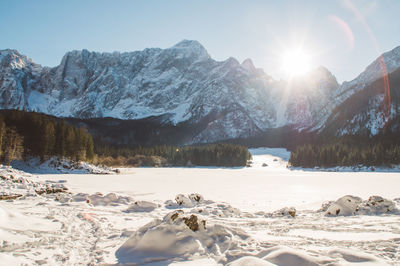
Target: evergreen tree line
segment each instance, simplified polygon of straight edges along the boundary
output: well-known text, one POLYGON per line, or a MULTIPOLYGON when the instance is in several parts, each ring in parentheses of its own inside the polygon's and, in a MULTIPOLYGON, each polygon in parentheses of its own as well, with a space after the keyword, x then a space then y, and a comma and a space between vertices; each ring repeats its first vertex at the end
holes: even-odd
POLYGON ((195 146, 186 146, 182 147, 170 146, 138 147, 119 147, 111 144, 98 141, 94 142, 91 135, 82 127, 76 127, 68 124, 62 119, 38 113, 13 110, 2 110, 0 113, 0 160, 7 163, 12 160, 32 156, 39 156, 42 161, 51 156, 56 156, 79 161, 102 162, 101 158, 111 157, 116 158, 123 158, 122 162, 127 162, 136 156, 145 156, 149 157, 156 156, 166 160, 169 165, 184 166, 192 165, 205 166, 245 166, 247 161, 251 156, 246 146, 234 144, 211 144, 195 146))
MULTIPOLYGON (((1 136, 6 136, 6 142, 4 142, 2 153, 7 155, 7 150, 14 147, 4 144, 11 141, 9 136, 16 136, 14 143, 18 146, 18 150, 22 157, 35 156, 39 156, 42 161, 51 156, 55 156, 67 158, 75 160, 82 160, 91 161, 94 157, 94 146, 92 136, 83 128, 78 128, 71 125, 67 125, 64 121, 46 115, 28 112, 13 110, 1 111, 0 118, 0 122, 1 136)), ((1 160, 6 160, 4 155, 1 160)))
POLYGON ((4 162, 10 165, 11 161, 21 158, 23 153, 23 137, 17 133, 16 129, 12 127, 7 127, 2 119, 0 117, 0 161, 4 162))
POLYGON ((245 146, 233 144, 218 143, 220 144, 210 144, 194 146, 186 146, 182 147, 170 146, 140 147, 134 147, 130 148, 126 147, 116 147, 108 144, 96 145, 95 148, 96 154, 100 156, 111 156, 115 158, 119 156, 126 158, 132 158, 139 155, 152 156, 159 156, 165 158, 170 165, 179 166, 186 166, 190 165, 203 166, 225 166, 229 167, 236 166, 245 166, 251 155, 245 146))
POLYGON ((314 167, 318 166, 323 167, 346 166, 362 165, 369 166, 389 166, 395 164, 400 164, 400 139, 394 134, 386 134, 380 136, 372 137, 350 136, 346 136, 339 138, 334 138, 327 141, 322 140, 316 143, 300 145, 292 152, 289 162, 292 166, 309 167, 314 167))

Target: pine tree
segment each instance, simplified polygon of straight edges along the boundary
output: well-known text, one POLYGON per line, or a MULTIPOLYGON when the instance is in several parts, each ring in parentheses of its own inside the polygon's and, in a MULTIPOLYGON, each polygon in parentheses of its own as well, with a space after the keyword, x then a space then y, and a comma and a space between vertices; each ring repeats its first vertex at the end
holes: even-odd
POLYGON ((22 158, 23 150, 23 139, 17 132, 15 128, 7 128, 3 145, 3 150, 4 160, 10 165, 13 160, 20 159, 22 158))
POLYGON ((94 155, 94 146, 92 137, 89 133, 87 136, 86 147, 86 160, 92 161, 94 157, 95 153, 94 155))
POLYGON ((3 152, 2 153, 3 149, 2 150, 3 143, 4 138, 5 140, 6 129, 5 124, 2 118, 0 118, 0 157, 2 156, 3 152))

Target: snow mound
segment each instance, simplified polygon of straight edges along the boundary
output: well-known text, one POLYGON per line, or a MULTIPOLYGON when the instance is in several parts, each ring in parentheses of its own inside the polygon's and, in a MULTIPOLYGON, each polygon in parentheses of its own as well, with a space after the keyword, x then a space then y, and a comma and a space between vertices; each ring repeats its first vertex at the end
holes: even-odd
POLYGON ((224 203, 217 203, 213 201, 209 200, 205 200, 203 196, 197 193, 193 193, 186 196, 182 194, 178 194, 175 198, 175 202, 171 200, 167 200, 165 203, 165 207, 168 209, 172 209, 191 208, 191 211, 195 213, 207 216, 224 218, 240 216, 242 214, 239 209, 235 208, 228 204, 224 203))
POLYGON ((357 213, 369 215, 389 213, 399 213, 399 211, 396 206, 396 202, 380 197, 382 196, 371 196, 367 201, 363 201, 360 205, 358 211, 357 209, 357 213))
MULTIPOLYGON (((296 216, 297 210, 293 207, 285 207, 283 208, 282 208, 273 212, 269 212, 259 211, 254 213, 253 216, 253 217, 262 216, 260 217, 275 218, 279 218, 284 217, 293 218, 296 216)), ((248 214, 250 215, 252 214, 248 214)), ((250 217, 252 216, 248 216, 250 217)))
POLYGON ((398 214, 399 212, 394 201, 389 200, 383 198, 379 196, 371 196, 368 200, 364 201, 358 197, 348 195, 338 199, 338 200, 332 203, 325 204, 321 207, 321 211, 322 210, 326 209, 325 214, 327 216, 339 216, 362 215, 376 215, 388 213, 394 214, 398 214))
POLYGON ((296 209, 293 207, 286 207, 272 213, 272 216, 275 217, 292 217, 294 218, 296 214, 296 209))
POLYGON ((124 211, 124 212, 128 213, 135 212, 150 212, 159 207, 158 205, 152 202, 144 201, 137 201, 130 205, 129 208, 124 211))
POLYGON ((193 212, 199 213, 199 214, 217 217, 223 218, 234 217, 240 216, 241 214, 240 210, 231 206, 231 205, 223 203, 220 203, 216 204, 212 204, 200 207, 193 209, 193 212))
POLYGON ((66 192, 68 189, 61 183, 48 183, 35 180, 37 177, 19 170, 14 169, 10 167, 0 165, 0 200, 11 200, 28 196, 46 195, 49 194, 66 192))
POLYGON ((168 200, 165 202, 166 208, 174 209, 183 207, 186 208, 192 208, 196 206, 198 206, 202 204, 208 204, 215 203, 212 201, 206 201, 203 196, 197 193, 193 193, 186 196, 182 194, 178 194, 175 198, 175 202, 171 200, 168 200))
POLYGON ((247 234, 239 229, 229 228, 227 226, 216 224, 208 224, 204 218, 197 214, 189 213, 185 214, 183 210, 176 210, 166 215, 162 220, 157 219, 139 229, 136 233, 132 236, 115 252, 119 263, 136 263, 140 264, 158 261, 167 261, 173 259, 189 259, 193 256, 200 256, 204 255, 213 258, 217 261, 222 262, 226 261, 225 254, 229 251, 235 250, 241 248, 249 238, 247 234))
POLYGON ((348 249, 347 250, 341 249, 333 249, 326 252, 323 251, 318 254, 314 253, 311 255, 304 251, 282 246, 277 246, 261 251, 256 257, 252 256, 246 256, 235 260, 228 264, 228 266, 245 266, 281 265, 311 266, 324 265, 387 265, 383 261, 372 255, 357 251, 348 249))
POLYGON ((363 201, 362 200, 361 198, 349 195, 340 198, 335 202, 330 205, 327 209, 325 214, 331 216, 345 216, 354 215, 357 209, 359 204, 363 201))
POLYGON ((62 203, 71 202, 86 202, 91 205, 94 206, 117 206, 123 204, 128 204, 133 201, 131 197, 120 196, 114 193, 109 193, 105 195, 99 192, 96 193, 91 195, 84 193, 80 193, 73 195, 57 195, 56 200, 62 203))
POLYGON ((266 256, 263 259, 268 261, 276 265, 286 265, 307 266, 316 266, 328 263, 332 261, 323 261, 322 257, 317 258, 309 255, 303 251, 295 250, 285 247, 275 247, 270 249, 274 251, 272 251, 266 256))
POLYGON ((275 265, 265 260, 255 257, 250 256, 246 256, 232 262, 226 265, 229 266, 251 266, 271 266, 275 265))
POLYGON ((337 258, 340 260, 340 264, 344 264, 349 265, 349 264, 362 265, 387 265, 385 262, 372 255, 357 251, 352 250, 338 249, 334 249, 329 252, 330 257, 331 256, 337 258))
POLYGON ((116 206, 122 204, 128 204, 133 200, 129 197, 119 196, 114 193, 109 193, 104 196, 100 193, 98 193, 100 192, 87 196, 88 203, 93 205, 94 206, 116 206))
POLYGON ((61 159, 57 157, 52 157, 42 163, 38 157, 35 157, 25 161, 16 161, 13 163, 13 167, 24 171, 32 173, 45 174, 105 174, 115 174, 117 170, 109 167, 103 166, 98 166, 85 162, 77 162, 72 160, 66 159, 61 159))

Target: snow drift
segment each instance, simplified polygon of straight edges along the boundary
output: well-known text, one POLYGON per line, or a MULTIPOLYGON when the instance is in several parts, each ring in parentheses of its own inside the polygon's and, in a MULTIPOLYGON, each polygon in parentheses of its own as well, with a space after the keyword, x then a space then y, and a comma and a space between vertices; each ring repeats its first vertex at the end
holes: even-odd
POLYGON ((171 259, 175 258, 186 259, 190 258, 195 255, 200 256, 204 255, 213 257, 218 261, 226 262, 226 254, 235 250, 239 250, 241 245, 245 245, 249 237, 245 232, 237 228, 230 228, 221 224, 207 223, 206 218, 198 214, 186 213, 180 209, 167 214, 162 220, 157 219, 141 228, 132 236, 118 249, 116 253, 119 263, 136 263, 140 264, 171 259))

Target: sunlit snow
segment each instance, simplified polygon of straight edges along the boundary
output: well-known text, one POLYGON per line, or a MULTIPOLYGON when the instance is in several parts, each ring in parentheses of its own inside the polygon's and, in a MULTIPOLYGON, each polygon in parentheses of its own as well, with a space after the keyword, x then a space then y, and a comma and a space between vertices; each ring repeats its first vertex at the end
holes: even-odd
POLYGON ((123 169, 120 175, 58 174, 33 176, 2 166, 1 171, 2 193, 24 194, 18 200, 0 200, 0 260, 10 265, 23 263, 34 264, 75 264, 134 263, 153 265, 327 265, 371 265, 398 264, 400 260, 398 250, 400 246, 399 185, 400 174, 395 172, 325 172, 287 169, 286 165, 290 154, 285 149, 254 149, 252 168, 135 168, 123 169), (61 193, 36 195, 32 189, 60 185, 67 187, 69 193, 61 193))

